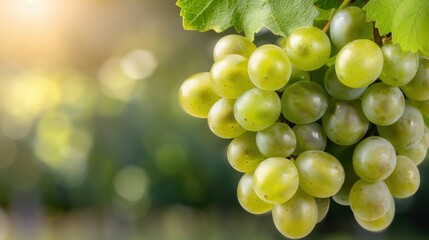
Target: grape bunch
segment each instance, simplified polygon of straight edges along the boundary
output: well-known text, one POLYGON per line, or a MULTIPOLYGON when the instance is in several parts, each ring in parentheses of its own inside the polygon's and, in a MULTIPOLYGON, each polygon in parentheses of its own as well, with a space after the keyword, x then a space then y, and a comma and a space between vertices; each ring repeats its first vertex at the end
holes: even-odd
POLYGON ((179 100, 182 108, 189 114, 198 118, 207 118, 209 128, 219 138, 232 139, 227 150, 227 158, 232 168, 243 174, 237 186, 237 197, 240 204, 245 210, 253 214, 271 213, 276 228, 287 238, 302 238, 309 234, 328 212, 331 199, 341 205, 349 206, 358 224, 369 231, 382 231, 389 226, 395 216, 395 198, 406 198, 411 196, 419 189, 420 179, 418 166, 425 158, 429 144, 429 131, 424 119, 429 119, 429 59, 416 53, 404 52, 399 46, 388 41, 380 45, 373 41, 373 25, 365 20, 365 12, 359 7, 346 7, 336 12, 331 23, 328 34, 313 26, 301 27, 291 32, 282 45, 268 44, 257 47, 253 42, 240 35, 229 35, 220 39, 214 47, 214 63, 210 71, 196 74, 185 80, 179 91, 179 100))

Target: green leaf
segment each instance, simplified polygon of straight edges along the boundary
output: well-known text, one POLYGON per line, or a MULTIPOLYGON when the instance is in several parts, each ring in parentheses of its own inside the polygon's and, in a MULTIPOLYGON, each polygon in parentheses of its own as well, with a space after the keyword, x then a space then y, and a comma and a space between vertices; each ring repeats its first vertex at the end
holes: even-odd
POLYGON ((287 36, 290 31, 298 27, 312 25, 312 21, 317 17, 319 13, 313 4, 314 0, 178 0, 176 4, 182 9, 180 14, 183 18, 183 25, 185 29, 190 30, 207 31, 212 29, 217 32, 221 32, 231 27, 235 27, 238 32, 244 31, 245 35, 253 40, 254 34, 259 31, 264 27, 270 29, 274 34, 282 36, 287 36))
POLYGON ((394 43, 398 43, 404 51, 410 51, 414 52, 419 50, 423 50, 429 47, 429 0, 409 0, 405 1, 397 0, 370 0, 364 8, 367 12, 367 20, 374 21, 382 36, 390 32, 392 33, 392 39, 394 43))
MULTIPOLYGON (((316 6, 322 9, 332 9, 332 8, 336 9, 341 5, 343 1, 341 0, 318 0, 313 4, 316 6)), ((357 0, 353 2, 348 4, 348 6, 352 6, 363 7, 365 4, 365 0, 357 0)))

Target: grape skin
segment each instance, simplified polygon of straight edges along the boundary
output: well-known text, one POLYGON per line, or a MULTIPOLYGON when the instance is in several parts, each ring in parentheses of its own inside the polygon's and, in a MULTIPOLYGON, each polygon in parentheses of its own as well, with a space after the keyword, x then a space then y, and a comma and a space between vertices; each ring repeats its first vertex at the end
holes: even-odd
POLYGON ((263 130, 257 132, 256 138, 256 142, 259 149, 266 157, 286 157, 290 156, 295 149, 296 144, 296 140, 295 135, 291 128, 287 125, 282 123, 275 123, 267 128, 263 130))
POLYGON ((210 110, 208 114, 208 125, 211 131, 218 137, 228 139, 237 137, 247 131, 239 125, 235 119, 233 111, 235 100, 222 98, 215 103, 210 110))
POLYGON ((210 108, 221 98, 216 93, 211 82, 210 78, 209 73, 198 73, 191 76, 183 82, 179 90, 179 102, 183 110, 190 115, 194 117, 201 118, 207 118, 210 108))
POLYGON ((324 78, 324 86, 327 92, 333 97, 339 100, 348 101, 354 100, 357 99, 363 95, 367 87, 357 88, 352 88, 345 85, 339 80, 336 74, 334 65, 333 67, 332 65, 327 71, 324 78))
POLYGON ((256 48, 255 44, 252 42, 247 38, 240 35, 233 34, 222 37, 218 42, 217 42, 214 48, 213 53, 214 60, 217 61, 221 59, 223 57, 227 55, 233 54, 237 54, 242 56, 246 58, 249 58, 252 53, 256 48))
POLYGON ((420 183, 420 176, 419 171, 417 167, 412 160, 405 156, 399 155, 398 157, 398 161, 395 168, 393 172, 385 181, 385 182, 393 196, 399 198, 406 198, 411 196, 416 193, 419 187, 420 183))
POLYGON ((318 216, 317 223, 321 222, 327 215, 328 212, 330 207, 330 198, 315 198, 317 204, 318 210, 318 216))
POLYGON ((254 185, 254 189, 257 195, 264 201, 268 203, 275 204, 280 204, 285 202, 292 198, 296 192, 298 188, 299 184, 299 177, 298 172, 293 162, 285 158, 269 158, 260 163, 256 169, 253 176, 254 185))
POLYGON ((404 86, 400 86, 405 95, 410 99, 420 101, 429 100, 429 58, 428 58, 421 56, 419 60, 419 66, 416 74, 412 80, 404 86))
POLYGON ((253 172, 256 168, 265 158, 265 157, 259 150, 256 144, 256 132, 246 132, 238 137, 231 141, 227 149, 227 158, 229 163, 236 171, 244 173, 249 173, 253 172))
POLYGON ((237 188, 237 198, 241 206, 248 212, 254 214, 262 214, 268 212, 272 209, 272 204, 267 203, 265 202, 257 196, 253 188, 253 175, 248 173, 243 175, 239 181, 237 188))
POLYGON ((354 215, 356 220, 361 227, 369 231, 375 232, 379 232, 382 231, 388 227, 392 222, 394 218, 395 212, 395 204, 393 196, 391 196, 390 201, 390 206, 386 214, 384 215, 380 218, 375 220, 369 221, 364 220, 360 218, 356 215, 354 215))
POLYGON ((294 155, 298 155, 303 152, 309 150, 318 150, 323 151, 327 144, 327 138, 325 133, 322 127, 316 122, 308 124, 297 124, 291 128, 295 135, 296 141, 296 145, 295 149, 293 153, 294 155))

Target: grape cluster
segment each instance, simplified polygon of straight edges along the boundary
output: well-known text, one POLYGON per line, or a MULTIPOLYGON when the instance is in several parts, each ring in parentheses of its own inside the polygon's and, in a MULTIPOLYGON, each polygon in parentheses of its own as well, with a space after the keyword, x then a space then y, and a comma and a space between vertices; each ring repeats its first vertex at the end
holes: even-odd
POLYGON ((210 71, 193 75, 184 82, 179 91, 180 104, 187 113, 198 118, 207 118, 209 127, 214 134, 224 139, 232 139, 227 150, 228 161, 235 170, 244 174, 238 184, 237 191, 238 201, 245 210, 253 214, 271 212, 275 226, 287 238, 302 238, 309 234, 313 229, 327 214, 331 200, 350 207, 358 224, 369 231, 381 231, 389 226, 395 214, 395 198, 408 198, 417 191, 420 183, 418 166, 425 158, 429 144, 429 132, 424 119, 429 117, 429 59, 414 53, 402 51, 399 45, 388 42, 381 47, 372 40, 373 25, 365 21, 365 11, 356 7, 347 7, 334 14, 328 37, 322 30, 311 26, 298 28, 289 35, 282 47, 272 44, 256 47, 254 43, 239 35, 228 35, 219 40, 214 49, 214 63, 210 71), (334 48, 339 50, 334 64, 327 68, 331 55, 331 41, 334 48))

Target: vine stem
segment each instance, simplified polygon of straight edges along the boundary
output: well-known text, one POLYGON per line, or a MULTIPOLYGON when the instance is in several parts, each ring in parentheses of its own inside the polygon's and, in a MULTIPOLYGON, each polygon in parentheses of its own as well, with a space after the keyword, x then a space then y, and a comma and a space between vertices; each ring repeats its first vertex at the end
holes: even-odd
POLYGON ((349 4, 351 0, 344 0, 340 6, 335 11, 333 15, 332 16, 325 25, 322 29, 322 31, 326 33, 328 30, 330 26, 332 19, 332 18, 338 10, 339 10, 345 7, 349 4))
POLYGON ((383 41, 379 31, 377 27, 376 29, 375 22, 372 22, 373 26, 373 38, 374 42, 380 46, 384 45, 383 44, 383 41))

